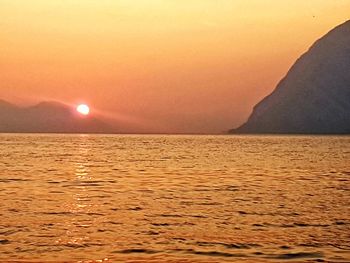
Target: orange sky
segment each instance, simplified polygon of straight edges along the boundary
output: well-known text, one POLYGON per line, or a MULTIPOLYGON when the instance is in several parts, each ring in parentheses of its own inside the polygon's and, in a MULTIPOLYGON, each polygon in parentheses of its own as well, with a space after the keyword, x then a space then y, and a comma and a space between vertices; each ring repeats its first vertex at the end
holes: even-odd
POLYGON ((268 0, 77 0, 0 0, 0 97, 13 102, 28 104, 43 100, 56 100, 68 103, 87 102, 94 110, 119 119, 130 120, 141 126, 140 131, 159 132, 220 132, 234 127, 245 121, 255 103, 272 91, 277 83, 285 74, 294 61, 316 40, 334 27, 350 18, 350 0, 296 0, 290 1, 268 0))

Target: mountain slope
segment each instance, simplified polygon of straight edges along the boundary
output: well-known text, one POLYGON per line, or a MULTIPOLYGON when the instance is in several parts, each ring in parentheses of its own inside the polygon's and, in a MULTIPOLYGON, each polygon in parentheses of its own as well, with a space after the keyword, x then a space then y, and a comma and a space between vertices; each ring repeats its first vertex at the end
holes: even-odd
POLYGON ((308 134, 346 134, 350 133, 350 20, 331 31, 319 40, 315 42, 311 48, 297 60, 287 74, 285 78, 281 80, 274 91, 255 106, 253 112, 246 123, 236 129, 229 131, 232 133, 285 133, 308 134))

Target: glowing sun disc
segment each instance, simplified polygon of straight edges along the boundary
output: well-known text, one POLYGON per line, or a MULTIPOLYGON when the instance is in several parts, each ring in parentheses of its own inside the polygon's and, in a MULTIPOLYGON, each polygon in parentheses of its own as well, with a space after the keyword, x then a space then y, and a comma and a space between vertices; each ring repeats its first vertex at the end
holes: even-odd
POLYGON ((90 110, 89 106, 84 104, 79 104, 81 105, 78 105, 76 109, 80 114, 87 115, 89 114, 90 110))

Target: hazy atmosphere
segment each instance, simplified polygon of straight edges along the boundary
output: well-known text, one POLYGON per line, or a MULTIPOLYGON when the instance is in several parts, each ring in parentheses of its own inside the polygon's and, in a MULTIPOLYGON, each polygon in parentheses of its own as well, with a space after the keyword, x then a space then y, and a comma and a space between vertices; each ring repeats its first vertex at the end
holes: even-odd
POLYGON ((142 0, 138 1, 114 0, 91 1, 45 0, 22 1, 18 0, 0 0, 0 98, 21 105, 31 105, 44 100, 54 100, 69 104, 88 103, 92 111, 121 120, 129 120, 140 127, 140 131, 155 132, 179 132, 218 133, 243 124, 257 102, 272 91, 298 57, 308 49, 314 41, 349 18, 350 1, 345 0, 277 1, 271 0, 229 1, 193 0, 181 1, 142 0))
POLYGON ((350 263, 350 0, 4 0, 0 2, 0 263, 229 263, 314 263, 319 262, 350 263))

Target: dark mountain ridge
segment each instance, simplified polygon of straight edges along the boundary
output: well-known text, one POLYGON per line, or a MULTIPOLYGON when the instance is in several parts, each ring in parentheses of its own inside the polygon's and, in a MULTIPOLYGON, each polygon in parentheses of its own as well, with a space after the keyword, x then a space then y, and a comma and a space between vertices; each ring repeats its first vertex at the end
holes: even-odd
POLYGON ((236 129, 229 131, 232 133, 279 133, 283 134, 287 133, 296 134, 350 134, 350 20, 333 29, 323 37, 314 43, 308 51, 299 58, 291 68, 287 74, 280 82, 272 93, 266 97, 255 106, 251 115, 246 123, 236 129))

